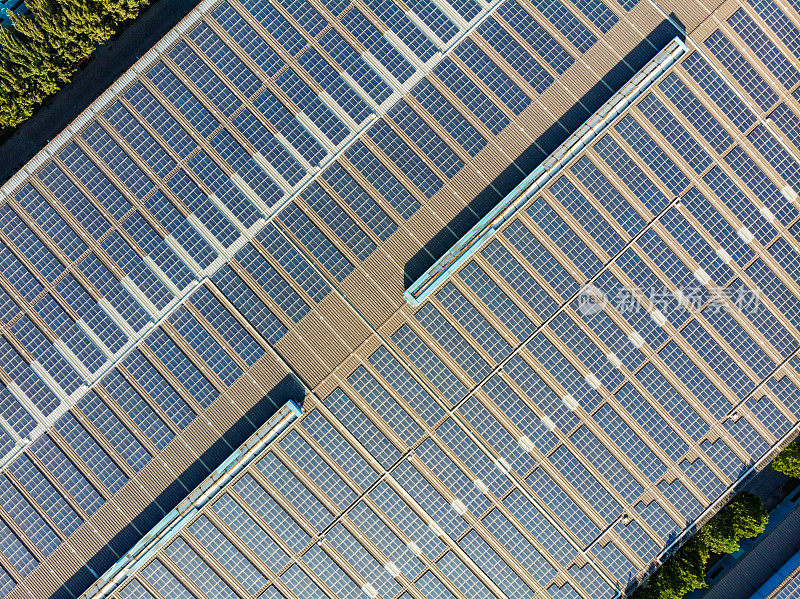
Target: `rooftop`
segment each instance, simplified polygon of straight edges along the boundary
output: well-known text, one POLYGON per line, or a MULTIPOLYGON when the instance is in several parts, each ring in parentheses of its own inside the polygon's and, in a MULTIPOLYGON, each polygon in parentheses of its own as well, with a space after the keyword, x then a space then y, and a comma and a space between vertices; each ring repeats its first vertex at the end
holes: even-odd
POLYGON ((800 286, 798 282, 800 157, 800 6, 771 0, 686 2, 416 0, 389 2, 212 0, 204 2, 0 191, 0 425, 6 432, 0 481, 0 593, 15 598, 79 597, 129 552, 208 477, 289 400, 302 401, 302 413, 163 543, 107 590, 113 598, 317 597, 602 599, 624 593, 796 432, 800 410, 800 286))

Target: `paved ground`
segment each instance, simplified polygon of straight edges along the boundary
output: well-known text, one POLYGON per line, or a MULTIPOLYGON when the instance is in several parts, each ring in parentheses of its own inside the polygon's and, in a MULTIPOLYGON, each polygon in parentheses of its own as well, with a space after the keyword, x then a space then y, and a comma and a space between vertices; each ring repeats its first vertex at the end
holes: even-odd
POLYGON ((764 504, 765 510, 770 511, 788 495, 794 489, 794 481, 789 477, 773 469, 771 465, 762 470, 747 486, 746 490, 760 497, 764 504))
POLYGON ((129 25, 119 38, 99 47, 95 55, 75 77, 73 81, 57 94, 31 118, 21 125, 14 135, 0 145, 0 182, 4 182, 18 170, 52 138, 64 128, 143 54, 162 37, 197 4, 199 0, 157 0, 135 21, 129 25))

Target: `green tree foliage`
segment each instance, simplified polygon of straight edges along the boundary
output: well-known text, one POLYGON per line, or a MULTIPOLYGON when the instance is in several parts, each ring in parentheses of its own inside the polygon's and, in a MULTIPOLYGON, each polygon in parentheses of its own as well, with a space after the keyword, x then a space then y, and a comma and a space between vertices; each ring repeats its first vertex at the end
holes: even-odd
POLYGON ((80 62, 91 54, 97 45, 109 39, 123 22, 136 17, 141 9, 150 0, 26 0, 28 11, 25 15, 11 15, 12 27, 0 27, 0 126, 15 126, 30 116, 38 105, 68 82, 80 62))
POLYGON ((789 476, 800 478, 800 437, 791 443, 782 451, 776 457, 772 463, 773 468, 789 476))
POLYGON ((713 553, 726 554, 740 550, 739 542, 744 538, 753 538, 764 531, 769 516, 763 506, 761 499, 751 493, 743 492, 739 494, 702 529, 704 540, 709 549, 713 553))
POLYGON ((705 586, 706 563, 711 553, 729 553, 739 549, 739 542, 744 538, 752 538, 764 531, 768 517, 760 498, 747 492, 743 492, 738 495, 682 547, 675 552, 649 579, 646 586, 638 588, 632 599, 681 599, 687 593, 705 586))
POLYGON ((671 556, 667 562, 653 574, 646 587, 637 592, 636 599, 680 599, 687 593, 704 586, 705 568, 709 553, 707 547, 700 537, 695 536, 671 556))

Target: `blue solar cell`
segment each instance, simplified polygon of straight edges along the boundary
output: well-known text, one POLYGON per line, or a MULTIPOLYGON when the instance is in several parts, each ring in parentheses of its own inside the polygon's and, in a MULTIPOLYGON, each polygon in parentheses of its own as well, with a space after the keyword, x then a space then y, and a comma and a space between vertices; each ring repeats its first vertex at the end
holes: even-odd
POLYGON ((496 20, 489 18, 477 29, 480 34, 519 74, 537 93, 542 93, 553 81, 552 76, 522 47, 514 39, 496 20))
POLYGON ((698 52, 693 52, 682 62, 682 66, 699 85, 702 89, 740 131, 744 132, 756 121, 756 117, 739 97, 730 89, 722 78, 713 69, 698 52))
POLYGON ((697 130, 708 143, 712 145, 716 152, 721 154, 724 150, 734 143, 731 136, 714 117, 711 113, 686 86, 675 74, 670 74, 658 85, 668 98, 697 130))
POLYGON ((131 192, 141 198, 145 196, 153 187, 153 183, 125 152, 97 122, 94 122, 81 132, 81 137, 110 169, 127 187, 131 192))
POLYGON ((433 71, 468 109, 496 135, 503 130, 509 121, 505 115, 480 89, 474 82, 449 59, 444 59, 433 71))
MULTIPOLYGON (((39 226, 58 246, 70 260, 74 261, 88 249, 76 233, 61 217, 45 199, 36 191, 32 185, 28 184, 16 192, 15 198, 31 218, 35 220, 39 226)), ((6 318, 1 312, 0 318, 6 318)))
MULTIPOLYGON (((113 370, 100 381, 103 387, 113 399, 124 411, 134 424, 150 439, 157 449, 163 449, 175 435, 161 419, 149 404, 139 395, 125 378, 117 370, 113 370)), ((145 461, 144 457, 139 457, 143 465, 145 461)))
POLYGON ((142 125, 138 123, 130 112, 117 102, 104 112, 103 116, 117 131, 148 166, 154 170, 157 175, 163 177, 175 167, 175 162, 142 125))
POLYGON ((466 389, 465 385, 459 381, 453 373, 406 324, 392 336, 392 340, 411 360, 436 387, 444 397, 451 401, 455 401, 460 398, 466 389))
MULTIPOLYGON (((67 536, 75 532, 83 522, 82 518, 37 467, 27 455, 14 461, 8 469, 43 511, 47 514, 55 525, 67 536)), ((23 524, 15 518, 18 524, 23 524)))
POLYGON ((213 281, 218 288, 235 307, 270 344, 276 343, 285 333, 287 329, 275 315, 230 267, 226 265, 214 274, 213 281))
POLYGON ((213 148, 233 167, 235 174, 239 176, 247 188, 234 179, 234 184, 238 187, 248 196, 256 195, 266 206, 268 210, 282 198, 288 190, 283 189, 271 179, 265 171, 241 145, 233 137, 228 131, 221 131, 209 141, 213 148))
MULTIPOLYGON (((464 164, 447 145, 405 102, 399 102, 389 111, 388 115, 409 137, 420 150, 425 153, 438 169, 448 177, 453 177, 464 164)), ((392 144, 394 133, 390 133, 387 126, 383 122, 369 130, 370 134, 376 143, 390 155, 389 144, 392 144)), ((411 156, 409 151, 406 156, 411 156)), ((402 162, 397 165, 402 167, 402 162)))
POLYGON ((626 584, 632 580, 633 576, 637 571, 637 567, 633 565, 629 559, 617 548, 613 542, 609 542, 603 547, 602 542, 592 546, 592 553, 595 555, 598 562, 603 564, 621 584, 626 584))
MULTIPOLYGON (((273 76, 282 68, 284 64, 275 51, 259 36, 251 25, 226 2, 222 2, 211 14, 216 21, 264 72, 269 77, 273 76)), ((267 23, 267 30, 275 33, 276 39, 283 39, 283 35, 292 30, 282 19, 276 24, 269 20, 265 15, 278 15, 270 5, 258 4, 249 1, 242 4, 249 10, 254 10, 253 14, 262 24, 267 23)), ((300 44, 303 44, 299 33, 294 33, 300 44)))
POLYGON ((644 99, 639 102, 638 107, 661 134, 698 174, 704 172, 713 162, 711 158, 696 139, 691 135, 668 109, 654 94, 650 93, 644 99))
MULTIPOLYGON (((317 411, 307 414, 303 421, 303 426, 306 431, 311 434, 320 446, 346 474, 349 478, 362 489, 367 489, 374 483, 378 475, 344 438, 334 430, 333 425, 317 411)), ((378 454, 376 445, 362 443, 374 455, 378 454)), ((358 428, 359 420, 363 419, 363 414, 361 418, 356 417, 354 429, 358 428)), ((341 422, 350 430, 351 423, 345 420, 341 422)), ((343 401, 348 401, 346 397, 340 396, 343 401)), ((378 430, 372 425, 373 431, 378 430)), ((369 426, 367 419, 364 423, 369 426)))
POLYGON ((458 331, 453 325, 448 322, 440 312, 429 303, 421 308, 415 316, 417 320, 425 329, 466 373, 476 382, 480 381, 488 374, 490 367, 486 360, 480 355, 458 331))
POLYGON ((466 40, 457 47, 454 53, 477 77, 485 83, 494 94, 515 114, 519 114, 530 104, 530 100, 487 55, 482 52, 479 47, 469 40, 466 40))
POLYGON ((591 235, 609 256, 613 256, 623 248, 627 240, 619 235, 614 229, 570 181, 562 175, 549 189, 564 207, 582 226, 587 233, 591 235))
POLYGON ((323 48, 369 96, 375 104, 381 104, 391 96, 392 90, 390 86, 338 33, 331 29, 320 38, 319 42, 323 48))
POLYGON ((223 349, 210 334, 194 317, 187 309, 181 307, 170 316, 169 321, 176 329, 190 346, 194 349, 217 376, 227 385, 233 384, 243 371, 223 349))
MULTIPOLYGON (((528 305, 531 310, 535 310, 540 319, 544 319, 554 311, 557 305, 555 301, 518 260, 498 241, 493 241, 481 252, 482 256, 487 262, 528 305)), ((516 246, 527 253, 526 258, 535 268, 552 285, 554 281, 563 282, 568 276, 561 265, 542 247, 535 240, 528 245, 518 244, 512 236, 516 236, 516 227, 520 226, 516 220, 505 232, 512 231, 507 235, 516 246), (537 251, 529 251, 534 244, 537 251)), ((521 234, 527 237, 527 232, 520 230, 521 234)))
MULTIPOLYGON (((495 375, 483 384, 481 388, 486 395, 510 420, 543 454, 549 453, 558 443, 556 432, 548 429, 537 414, 521 396, 511 389, 506 381, 500 375, 495 375)), ((527 401, 537 406, 538 402, 529 398, 527 401)), ((544 416, 549 418, 550 414, 544 413, 544 416)), ((537 407, 544 412, 541 405, 537 407)))
MULTIPOLYGON (((296 203, 292 203, 280 213, 280 220, 284 225, 307 249, 310 255, 317 259, 337 281, 342 282, 353 269, 353 265, 347 259, 299 207, 296 203)), ((366 236, 361 232, 362 237, 366 236)))
POLYGON ((264 352, 261 347, 218 299, 212 293, 208 287, 202 285, 190 298, 191 304, 198 309, 203 318, 209 323, 230 347, 248 366, 252 366, 264 352))
MULTIPOLYGON (((171 292, 161 280, 147 267, 142 258, 118 233, 114 232, 104 239, 101 246, 112 260, 147 298, 160 313, 174 298, 171 292)), ((150 312, 150 308, 146 304, 142 307, 150 312)))
POLYGON ((155 402, 172 421, 180 431, 193 420, 196 414, 158 372, 155 368, 138 350, 129 355, 123 362, 124 367, 128 370, 151 400, 155 402))
POLYGON ((533 5, 571 42, 579 52, 584 53, 594 44, 596 38, 565 5, 557 0, 534 0, 533 5))
MULTIPOLYGON (((680 459, 688 450, 688 446, 662 417, 651 404, 649 400, 639 393, 632 385, 628 384, 619 390, 615 395, 622 406, 636 421, 646 433, 650 435, 660 448, 674 460, 680 459)), ((642 449, 640 454, 646 457, 652 452, 642 449)), ((659 388, 655 388, 656 394, 659 388)))
MULTIPOLYGON (((355 142, 347 151, 345 155, 358 169, 368 182, 388 204, 398 212, 402 218, 408 219, 420 206, 417 200, 371 152, 362 142, 355 142)), ((325 171, 327 175, 331 171, 325 171)))
POLYGON ((702 510, 703 506, 688 490, 684 484, 680 479, 676 479, 675 481, 669 484, 665 482, 661 482, 658 487, 664 495, 690 523, 702 510))
POLYGON ((363 261, 376 249, 376 245, 330 195, 316 183, 312 183, 305 191, 302 196, 307 205, 316 212, 322 220, 359 259, 363 261))
MULTIPOLYGON (((236 256, 237 261, 243 266, 254 280, 275 300, 279 308, 297 323, 309 310, 309 307, 297 292, 252 245, 246 245, 236 256)), ((307 286, 303 289, 310 295, 313 300, 318 301, 328 293, 321 279, 315 284, 311 280, 312 286, 307 286)), ((287 270, 292 275, 291 264, 282 264, 287 270)), ((303 273, 299 272, 295 275, 296 279, 303 273)), ((300 284, 305 280, 300 277, 300 284)), ((314 276, 318 277, 315 272, 311 271, 314 276)), ((281 254, 277 254, 280 260, 281 254)), ((272 250, 278 249, 273 246, 272 250)))
POLYGON ((138 212, 124 220, 125 229, 128 233, 178 289, 184 289, 189 286, 195 277, 189 266, 184 263, 138 212))
MULTIPOLYGON (((442 11, 432 0, 409 0, 406 4, 439 38, 445 44, 449 43, 459 32, 458 28, 442 11)), ((473 0, 457 0, 450 3, 466 20, 470 21, 480 13, 480 6, 473 0)))
POLYGON ((209 243, 192 227, 181 213, 160 193, 155 193, 145 204, 147 208, 159 221, 166 230, 200 268, 205 268, 213 262, 217 255, 209 243))
POLYGON ((800 79, 800 73, 767 35, 741 7, 728 20, 729 25, 752 50, 760 60, 773 74, 777 80, 787 89, 792 89, 800 79))
POLYGON ((212 385, 190 360, 161 329, 157 329, 146 338, 147 346, 173 373, 183 386, 202 407, 207 408, 219 394, 212 385))
MULTIPOLYGON (((413 89, 413 95, 422 105, 429 114, 435 118, 438 122, 453 138, 460 146, 472 156, 477 155, 487 142, 454 107, 440 94, 428 80, 424 79, 413 89)), ((407 132, 413 135, 412 130, 407 132)), ((415 140, 419 139, 414 135, 415 140)))
POLYGON ((230 121, 254 147, 284 179, 289 186, 295 186, 308 173, 296 159, 256 116, 248 107, 230 121))
POLYGON ((0 503, 5 511, 20 528, 23 532, 46 557, 60 545, 61 540, 46 521, 42 518, 36 510, 28 501, 12 484, 6 476, 1 476, 0 481, 0 503))
MULTIPOLYGON (((238 495, 255 513, 265 524, 275 531, 292 551, 299 551, 309 543, 310 539, 308 535, 252 476, 247 474, 232 486, 238 495)), ((305 508, 306 504, 316 506, 312 509, 303 509, 303 515, 313 522, 321 522, 314 518, 317 509, 322 509, 312 495, 306 491, 302 491, 302 495, 295 497, 296 506, 300 509, 305 508)), ((280 555, 276 563, 289 559, 282 551, 269 551, 266 555, 275 554, 280 555)), ((285 482, 276 479, 275 485, 279 489, 284 488, 285 482)), ((270 537, 259 531, 258 538, 267 541, 270 537)), ((276 466, 280 471, 293 478, 283 466, 276 466)), ((261 541, 257 547, 270 544, 261 541)), ((271 454, 267 456, 271 463, 274 459, 271 454)), ((276 470, 271 466, 269 470, 276 470)))
POLYGON ((275 79, 275 83, 322 132, 334 146, 338 146, 350 133, 347 128, 324 102, 291 69, 287 69, 275 79))
MULTIPOLYGON (((392 397, 388 392, 364 367, 361 367, 348 377, 348 382, 358 393, 392 429, 409 447, 413 446, 423 433, 419 426, 405 410, 403 406, 392 397)), ((341 405, 346 398, 340 394, 337 404, 341 405)))
MULTIPOLYGON (((180 41, 168 54, 169 58, 183 71, 191 83, 225 116, 230 116, 240 104, 236 96, 211 69, 191 48, 186 42, 180 41)), ((222 45, 222 41, 218 41, 218 45, 222 45)))
POLYGON ((644 487, 633 477, 608 448, 604 446, 596 436, 587 427, 582 426, 569 438, 577 449, 604 477, 616 492, 620 493, 624 500, 631 504, 646 491, 644 487))
POLYGON ((681 528, 664 510, 656 501, 652 501, 648 504, 639 504, 635 508, 645 522, 660 536, 663 541, 668 542, 672 541, 677 535, 681 528))
MULTIPOLYGON (((39 177, 70 213, 91 236, 97 239, 110 229, 110 224, 100 213, 94 205, 84 196, 67 176, 64 171, 53 163, 49 163, 38 173, 39 177)), ((71 144, 60 156, 64 164, 80 176, 88 176, 89 180, 99 181, 102 176, 97 168, 76 145, 71 144)), ((114 202, 113 205, 104 204, 111 212, 122 216, 130 206, 125 202, 114 202)), ((96 188, 103 188, 106 186, 98 184, 96 188)))
POLYGON ((633 118, 629 114, 614 127, 621 136, 655 173, 673 194, 677 194, 687 187, 689 182, 686 176, 633 118))
MULTIPOLYGON (((277 544, 257 521, 251 516, 228 494, 224 494, 220 499, 213 504, 211 510, 226 523, 237 536, 247 545, 266 563, 278 570, 284 567, 288 561, 288 557, 284 550, 277 544)), ((245 485, 240 483, 238 490, 243 498, 247 499, 247 494, 243 493, 245 485)), ((254 490, 253 483, 249 487, 254 490)), ((244 477, 245 483, 249 482, 244 477)))
POLYGON ((370 364, 374 367, 378 374, 386 380, 395 390, 428 425, 433 425, 441 420, 444 416, 444 411, 424 387, 413 378, 385 348, 379 348, 369 359, 370 364))
POLYGON ((398 81, 403 82, 410 78, 416 70, 405 57, 392 45, 381 34, 366 18, 359 10, 349 10, 340 20, 359 41, 398 81))
MULTIPOLYGON (((30 366, 4 338, 0 343, 0 355, 3 361, 3 368, 21 390, 43 414, 48 415, 59 405, 60 401, 53 391, 36 375, 30 366)), ((31 325, 26 316, 23 320, 28 321, 22 325, 28 329, 31 325)))
MULTIPOLYGON (((623 451, 651 482, 657 481, 667 467, 655 454, 652 450, 609 405, 605 405, 593 415, 593 419, 599 424, 617 446, 623 451)), ((640 396, 636 397, 630 390, 630 387, 624 387, 617 395, 621 402, 626 402, 633 410, 633 416, 639 423, 638 414, 648 414, 648 421, 658 419, 640 396)), ((670 443, 676 443, 674 431, 670 430, 664 434, 670 438, 670 443)))
POLYGON ((125 92, 124 97, 139 114, 161 137, 180 158, 184 158, 198 145, 185 130, 159 102, 142 83, 136 82, 125 92))
MULTIPOLYGON (((373 3, 372 9, 376 16, 397 35, 422 62, 426 62, 432 58, 438 49, 434 44, 405 14, 396 4, 389 2, 373 3)), ((434 11, 439 12, 432 2, 428 7, 434 11)))
MULTIPOLYGON (((562 74, 574 61, 571 55, 567 53, 537 21, 517 2, 503 3, 496 12, 516 30, 558 74, 562 74)), ((597 3, 607 11, 609 11, 603 4, 597 3)))
POLYGON ((155 86, 203 138, 207 138, 221 125, 211 114, 181 82, 176 76, 164 63, 160 61, 154 65, 147 71, 146 75, 155 86))
MULTIPOLYGON (((314 48, 308 48, 298 59, 299 63, 323 88, 348 114, 357 124, 363 122, 372 112, 368 104, 333 67, 326 62, 314 48)), ((322 20, 317 17, 316 22, 322 25, 322 20)))
MULTIPOLYGON (((115 493, 127 482, 128 478, 113 460, 72 414, 67 413, 55 424, 55 429, 68 443, 85 464, 100 480, 111 493, 115 493)), ((113 443, 113 429, 109 429, 107 438, 113 443)), ((106 437, 106 429, 100 429, 106 437)))
POLYGON ((750 96, 753 101, 763 110, 767 111, 779 101, 778 96, 756 70, 726 36, 719 29, 705 41, 705 45, 717 59, 750 96))
POLYGON ((667 205, 667 199, 654 184, 612 138, 610 135, 606 135, 595 144, 595 149, 601 157, 636 197, 654 214, 658 213, 667 205))
POLYGON ((242 62, 240 58, 226 46, 217 34, 206 23, 201 23, 190 31, 189 36, 210 61, 214 64, 241 93, 248 98, 261 88, 262 82, 252 70, 242 62))
MULTIPOLYGON (((109 442, 134 471, 139 471, 151 458, 147 451, 119 418, 100 398, 95 392, 89 392, 79 404, 80 409, 94 426, 109 442)), ((123 405, 124 399, 120 397, 119 406, 123 405)), ((105 378, 102 385, 106 385, 105 378)), ((113 374, 108 379, 113 379, 113 374)), ((115 386, 109 382, 112 387, 115 386)))
POLYGON ((49 436, 45 435, 32 444, 30 451, 72 497, 89 517, 103 504, 105 500, 59 447, 54 442, 49 436))

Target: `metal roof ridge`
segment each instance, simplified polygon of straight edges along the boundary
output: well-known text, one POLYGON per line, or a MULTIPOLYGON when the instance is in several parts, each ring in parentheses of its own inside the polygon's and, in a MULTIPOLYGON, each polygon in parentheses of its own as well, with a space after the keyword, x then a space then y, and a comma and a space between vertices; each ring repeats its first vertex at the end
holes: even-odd
POLYGON ((501 227, 504 223, 515 215, 530 198, 561 172, 568 163, 583 149, 603 133, 610 123, 651 87, 654 82, 689 50, 680 37, 676 37, 645 65, 574 132, 545 160, 526 177, 499 203, 417 279, 403 294, 406 301, 414 307, 418 306, 434 291, 501 227))
POLYGON ((291 423, 302 415, 302 407, 295 400, 290 400, 271 417, 243 444, 226 459, 193 491, 172 510, 163 517, 157 524, 90 587, 81 595, 81 599, 102 599, 108 596, 122 584, 175 536, 181 529, 198 511, 218 494, 220 490, 264 451, 291 423))

